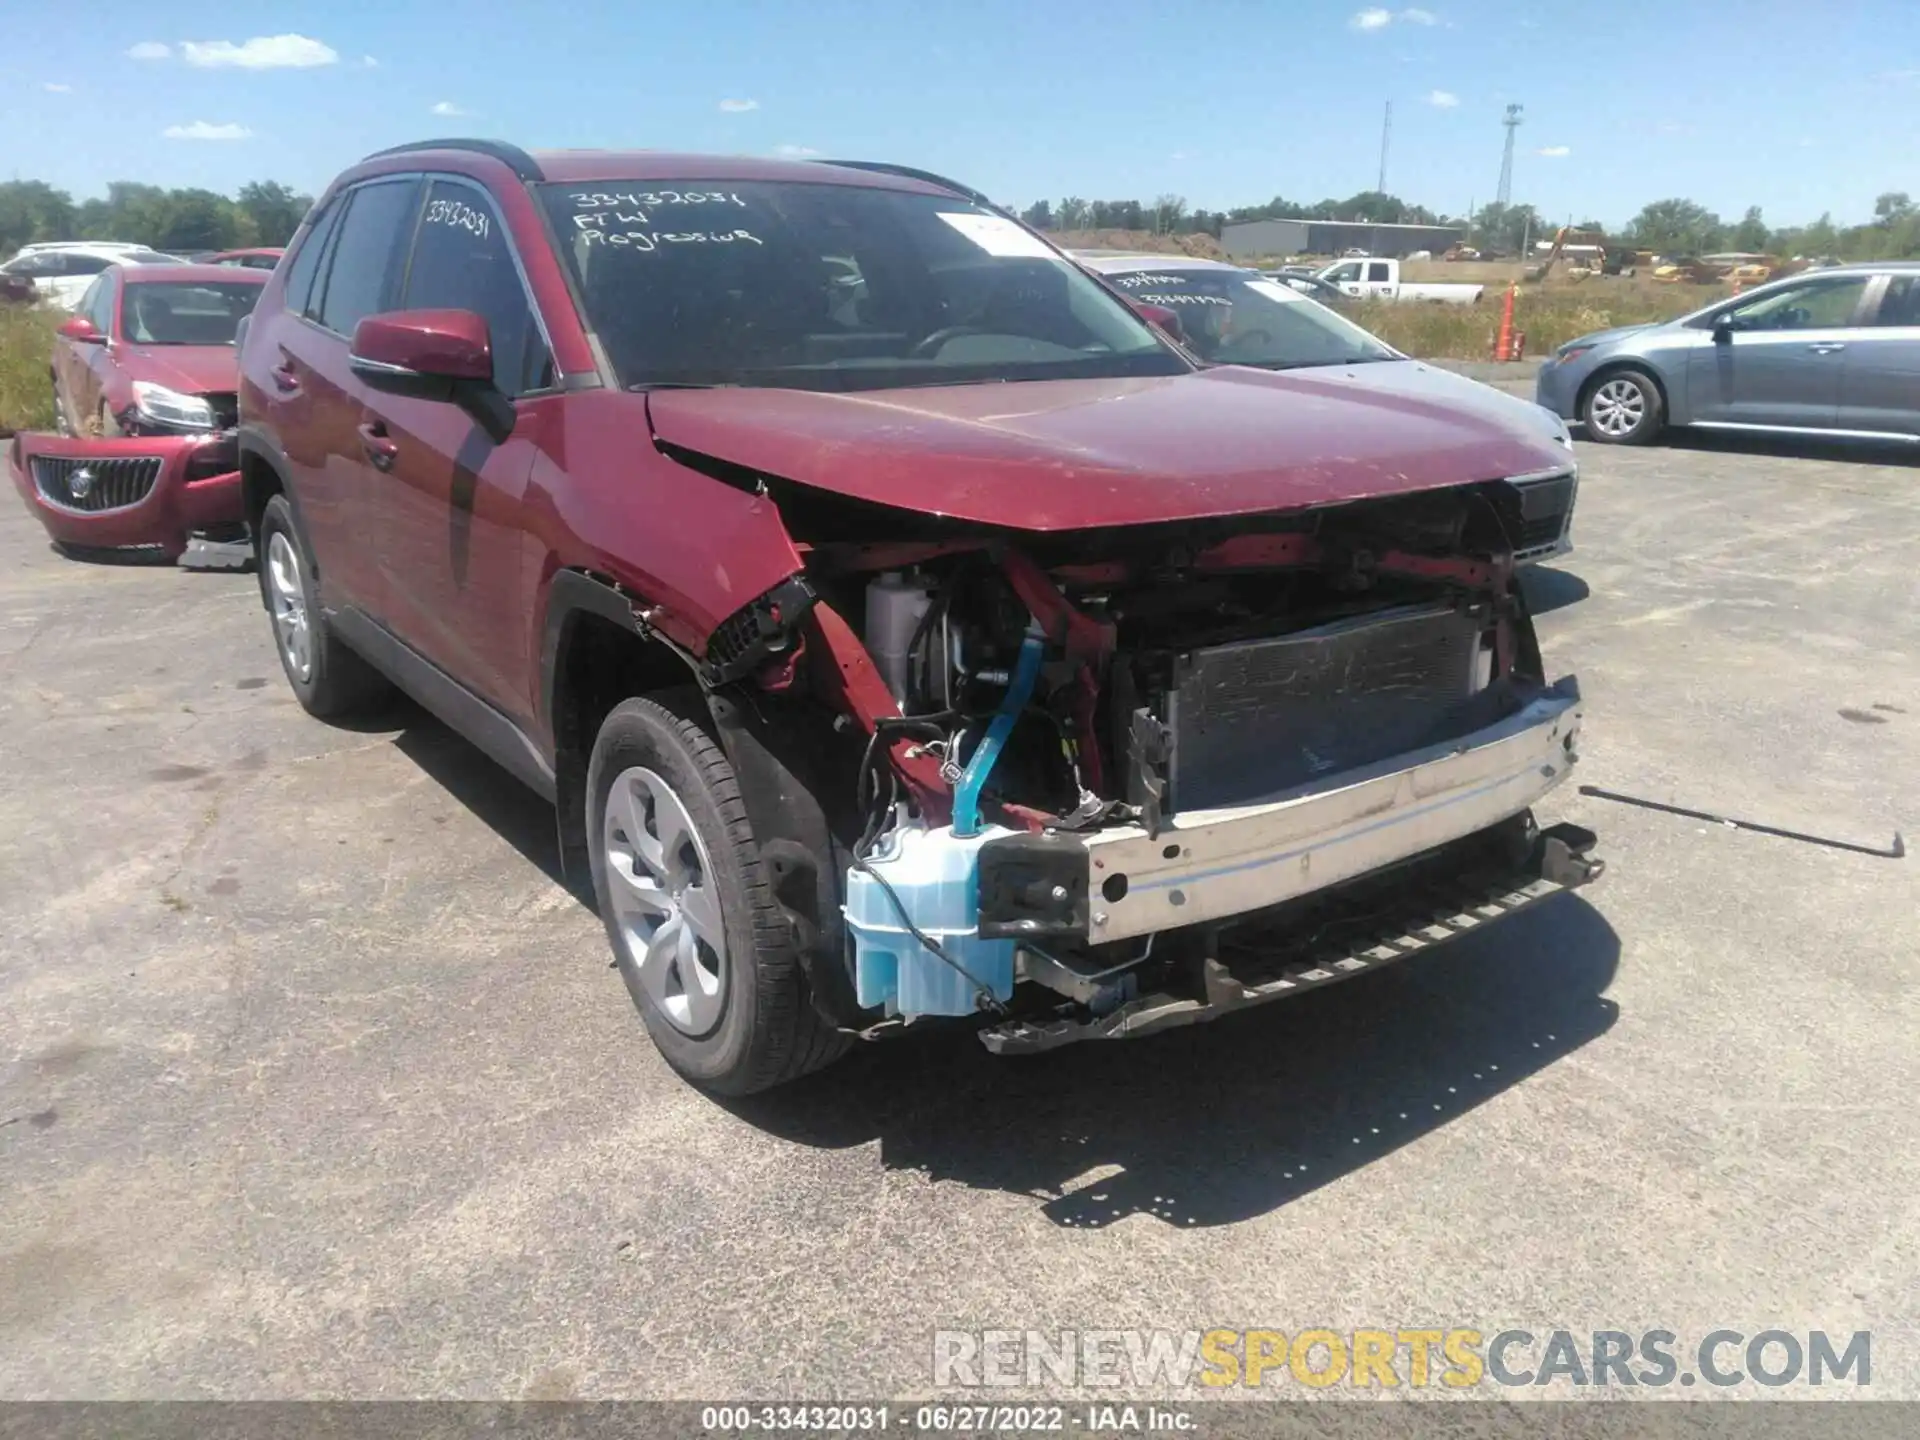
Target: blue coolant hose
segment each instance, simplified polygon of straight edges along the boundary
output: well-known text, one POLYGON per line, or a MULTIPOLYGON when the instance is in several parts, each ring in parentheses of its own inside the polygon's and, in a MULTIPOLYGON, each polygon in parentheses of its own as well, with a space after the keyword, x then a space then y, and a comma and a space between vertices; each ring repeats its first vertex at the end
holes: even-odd
POLYGON ((979 834, 982 828, 979 811, 980 794, 1015 723, 1033 695, 1044 646, 1044 636, 1037 626, 1030 626, 1023 641, 1011 682, 984 738, 970 758, 955 789, 951 832, 962 839, 979 834))

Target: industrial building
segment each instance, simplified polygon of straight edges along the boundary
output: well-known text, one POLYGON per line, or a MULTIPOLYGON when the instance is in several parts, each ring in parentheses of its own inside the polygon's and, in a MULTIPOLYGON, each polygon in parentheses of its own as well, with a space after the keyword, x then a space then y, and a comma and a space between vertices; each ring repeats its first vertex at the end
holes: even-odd
POLYGON ((1291 255, 1337 256, 1355 248, 1374 256, 1397 258, 1425 249, 1437 255, 1464 237, 1459 227, 1308 220, 1270 219, 1228 224, 1222 228, 1221 243, 1229 258, 1238 259, 1291 255))

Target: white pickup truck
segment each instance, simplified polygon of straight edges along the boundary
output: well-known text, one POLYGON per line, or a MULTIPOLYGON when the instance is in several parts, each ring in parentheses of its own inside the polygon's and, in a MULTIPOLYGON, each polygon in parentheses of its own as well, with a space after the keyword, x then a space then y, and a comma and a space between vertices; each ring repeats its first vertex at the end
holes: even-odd
POLYGON ((1355 297, 1427 301, 1457 304, 1470 304, 1479 302, 1485 286, 1466 283, 1403 283, 1401 276, 1401 262, 1396 259, 1365 258, 1341 260, 1318 271, 1318 278, 1336 286, 1344 293, 1355 297))

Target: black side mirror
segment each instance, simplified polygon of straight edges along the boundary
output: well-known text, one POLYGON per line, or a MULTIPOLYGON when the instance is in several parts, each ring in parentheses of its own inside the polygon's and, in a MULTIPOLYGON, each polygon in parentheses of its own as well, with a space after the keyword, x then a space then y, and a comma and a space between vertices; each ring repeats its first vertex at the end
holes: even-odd
POLYGON ((1735 327, 1733 316, 1730 312, 1724 312, 1713 317, 1712 330, 1715 343, 1720 344, 1730 343, 1735 327))

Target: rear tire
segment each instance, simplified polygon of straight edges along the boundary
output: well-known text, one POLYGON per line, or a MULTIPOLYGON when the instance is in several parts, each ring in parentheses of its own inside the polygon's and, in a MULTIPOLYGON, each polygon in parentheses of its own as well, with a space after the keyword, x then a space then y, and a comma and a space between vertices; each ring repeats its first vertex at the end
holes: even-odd
POLYGON ((283 494, 270 497, 261 518, 258 545, 258 568, 263 601, 272 620, 276 648, 289 683, 305 711, 318 718, 335 719, 376 711, 392 698, 392 684, 331 632, 319 603, 312 559, 294 522, 292 508, 283 494))
POLYGON ((699 699, 691 696, 674 704, 636 697, 613 707, 600 728, 589 763, 587 832, 596 899, 623 979, 661 1057, 686 1080, 717 1095, 740 1096, 788 1082, 840 1058, 851 1042, 822 1019, 813 1007, 788 920, 774 900, 734 772, 716 741, 691 718, 699 699))
POLYGON ((1658 386, 1646 372, 1630 369, 1607 372, 1589 386, 1581 405, 1581 416, 1589 439, 1606 444, 1645 445, 1655 439, 1664 427, 1664 402, 1658 386))

